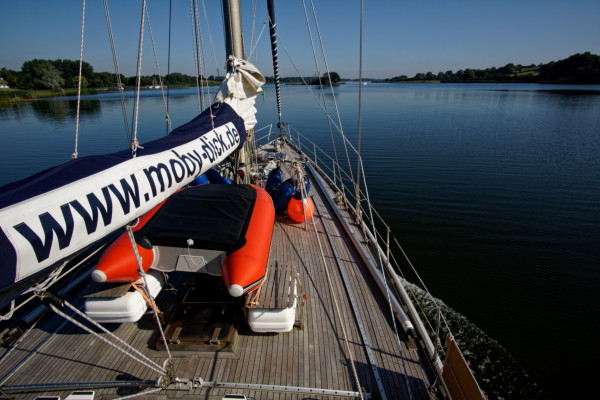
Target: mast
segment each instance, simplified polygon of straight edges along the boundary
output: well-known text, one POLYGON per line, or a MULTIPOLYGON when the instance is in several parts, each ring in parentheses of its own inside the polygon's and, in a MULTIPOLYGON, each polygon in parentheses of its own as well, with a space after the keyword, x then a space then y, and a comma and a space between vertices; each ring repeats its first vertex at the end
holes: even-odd
POLYGON ((280 130, 281 134, 283 134, 283 129, 281 108, 280 91, 279 79, 278 62, 277 46, 276 27, 275 17, 274 2, 273 0, 267 0, 269 20, 269 24, 271 40, 271 45, 272 53, 276 95, 278 114, 279 121, 278 126, 280 130))
POLYGON ((229 60, 229 56, 233 56, 239 59, 245 59, 242 31, 240 0, 223 0, 222 4, 223 8, 223 12, 226 46, 226 55, 229 60))

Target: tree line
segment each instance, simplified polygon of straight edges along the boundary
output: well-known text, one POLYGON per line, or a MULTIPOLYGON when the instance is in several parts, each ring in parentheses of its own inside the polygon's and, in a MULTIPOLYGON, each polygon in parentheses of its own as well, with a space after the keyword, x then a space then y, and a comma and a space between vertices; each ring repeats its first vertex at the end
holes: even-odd
POLYGON ((578 53, 562 60, 545 64, 522 66, 524 65, 510 63, 498 68, 494 67, 483 69, 470 69, 460 70, 456 72, 450 71, 434 73, 430 72, 417 74, 411 78, 405 75, 401 75, 391 78, 385 79, 386 82, 436 81, 447 82, 510 82, 533 83, 548 82, 594 84, 600 83, 600 56, 586 52, 582 54, 578 53))
MULTIPOLYGON (((280 83, 287 84, 303 84, 305 83, 309 85, 330 85, 328 84, 336 85, 340 83, 341 79, 340 75, 336 72, 331 72, 329 73, 325 73, 320 77, 282 77, 279 79, 280 83)), ((269 77, 265 77, 266 83, 271 84, 275 84, 275 78, 271 76, 269 77)))
MULTIPOLYGON (((0 69, 0 77, 4 79, 11 88, 26 90, 42 90, 46 89, 55 90, 77 88, 79 79, 79 61, 69 60, 48 60, 34 59, 23 63, 20 72, 4 68, 0 69)), ((94 72, 93 68, 88 62, 82 62, 82 88, 117 88, 117 75, 109 72, 94 72)), ((178 73, 172 73, 162 77, 163 85, 174 86, 196 86, 196 77, 178 73)), ((142 87, 159 84, 159 75, 141 76, 140 83, 142 87)), ((125 86, 133 87, 137 85, 137 77, 125 77, 122 73, 120 77, 121 83, 125 86)), ((221 80, 222 77, 209 76, 207 80, 214 81, 221 80)))

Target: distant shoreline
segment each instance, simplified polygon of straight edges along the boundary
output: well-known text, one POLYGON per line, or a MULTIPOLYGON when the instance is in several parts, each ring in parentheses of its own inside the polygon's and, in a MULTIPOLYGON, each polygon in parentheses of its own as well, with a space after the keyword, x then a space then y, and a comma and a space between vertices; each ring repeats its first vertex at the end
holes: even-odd
MULTIPOLYGON (((31 90, 15 89, 0 89, 0 105, 7 105, 33 101, 50 98, 61 97, 73 97, 77 96, 78 88, 70 88, 57 90, 48 89, 44 90, 40 89, 31 90)), ((117 89, 105 88, 87 88, 81 90, 81 95, 92 95, 100 93, 113 92, 117 92, 117 89)), ((215 81, 208 84, 211 86, 220 85, 220 82, 215 81)), ((161 89, 151 88, 143 88, 140 90, 154 90, 158 91, 161 89)), ((171 86, 171 88, 180 88, 189 87, 191 86, 171 86)), ((124 90, 134 90, 134 88, 129 88, 129 87, 124 90)))
MULTIPOLYGON (((43 99, 59 97, 73 97, 77 96, 77 89, 49 90, 32 90, 10 89, 0 89, 0 106, 34 101, 43 99)), ((487 81, 456 81, 422 80, 392 81, 380 80, 365 80, 364 82, 375 84, 389 83, 394 84, 413 84, 446 83, 477 84, 487 83, 488 84, 543 84, 551 84, 574 85, 572 86, 581 85, 597 86, 600 84, 594 83, 581 83, 553 81, 546 82, 498 81, 489 80, 487 81)), ((116 92, 116 89, 102 88, 86 88, 81 91, 81 95, 91 95, 109 92, 116 92)), ((284 84, 291 86, 297 85, 302 85, 302 83, 288 83, 284 84)), ((586 92, 592 92, 600 94, 600 90, 591 90, 586 92)), ((174 86, 171 88, 182 88, 190 86, 174 86)), ((343 81, 333 86, 344 84, 349 81, 343 81)), ((144 88, 141 90, 160 90, 158 89, 144 88)), ((126 90, 133 90, 133 88, 126 88, 126 90)), ((211 86, 220 84, 216 83, 211 86)))
POLYGON ((526 82, 522 81, 490 80, 482 80, 472 81, 468 80, 456 81, 434 80, 415 80, 397 81, 375 80, 371 80, 370 83, 377 84, 385 83, 398 84, 428 83, 453 83, 476 84, 480 84, 484 83, 491 84, 550 84, 573 85, 585 85, 596 86, 600 85, 600 83, 582 83, 574 82, 552 81, 534 81, 526 82))

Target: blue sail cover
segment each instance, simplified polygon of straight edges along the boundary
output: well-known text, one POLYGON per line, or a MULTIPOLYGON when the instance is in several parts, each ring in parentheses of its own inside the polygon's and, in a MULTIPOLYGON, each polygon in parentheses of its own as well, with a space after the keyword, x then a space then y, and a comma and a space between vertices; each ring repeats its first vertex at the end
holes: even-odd
POLYGON ((104 155, 83 157, 46 170, 25 179, 0 187, 0 307, 7 302, 7 296, 14 296, 15 286, 21 286, 31 278, 142 215, 224 159, 235 150, 241 148, 246 137, 243 119, 227 104, 212 105, 212 117, 208 109, 188 123, 174 130, 168 136, 145 144, 138 149, 135 159, 130 150, 104 155))

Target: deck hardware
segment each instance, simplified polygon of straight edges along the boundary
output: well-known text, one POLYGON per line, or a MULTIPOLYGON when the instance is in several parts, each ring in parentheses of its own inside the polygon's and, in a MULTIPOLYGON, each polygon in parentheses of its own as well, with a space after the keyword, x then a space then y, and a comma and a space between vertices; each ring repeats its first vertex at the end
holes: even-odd
POLYGON ((212 336, 209 342, 210 342, 210 344, 218 345, 220 343, 219 338, 220 333, 222 328, 218 327, 214 329, 212 336))

